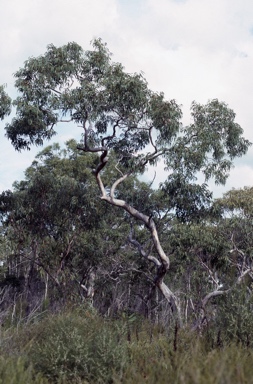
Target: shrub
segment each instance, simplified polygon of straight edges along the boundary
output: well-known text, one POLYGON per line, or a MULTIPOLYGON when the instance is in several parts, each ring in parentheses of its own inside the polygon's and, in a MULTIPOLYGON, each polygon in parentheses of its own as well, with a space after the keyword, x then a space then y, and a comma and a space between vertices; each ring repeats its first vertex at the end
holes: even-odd
POLYGON ((107 322, 91 313, 86 311, 83 317, 78 313, 75 312, 52 317, 46 321, 42 321, 37 329, 37 333, 28 354, 30 360, 34 365, 35 369, 55 382, 59 380, 62 382, 80 382, 80 380, 86 380, 97 383, 111 383, 114 372, 120 373, 126 363, 127 357, 127 349, 125 331, 114 322, 107 322))

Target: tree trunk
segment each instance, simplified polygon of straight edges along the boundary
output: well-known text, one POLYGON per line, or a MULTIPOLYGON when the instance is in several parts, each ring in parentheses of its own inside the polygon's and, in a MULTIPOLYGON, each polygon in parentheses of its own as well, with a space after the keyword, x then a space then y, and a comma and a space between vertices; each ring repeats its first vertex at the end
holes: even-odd
POLYGON ((127 173, 114 182, 108 195, 101 179, 100 173, 107 161, 107 157, 105 157, 105 153, 103 153, 100 158, 100 162, 95 173, 98 185, 102 195, 101 199, 112 205, 125 210, 131 216, 137 220, 140 220, 146 227, 150 233, 152 241, 154 245, 158 257, 153 256, 146 253, 141 245, 136 241, 132 239, 132 243, 135 243, 139 249, 141 255, 154 264, 155 264, 157 273, 154 279, 154 282, 170 305, 171 309, 179 324, 181 327, 181 319, 180 306, 177 298, 165 283, 164 279, 170 268, 170 262, 169 258, 165 253, 160 243, 160 242, 156 226, 154 220, 150 217, 140 212, 123 200, 115 198, 115 191, 118 185, 126 179, 129 175, 127 173))

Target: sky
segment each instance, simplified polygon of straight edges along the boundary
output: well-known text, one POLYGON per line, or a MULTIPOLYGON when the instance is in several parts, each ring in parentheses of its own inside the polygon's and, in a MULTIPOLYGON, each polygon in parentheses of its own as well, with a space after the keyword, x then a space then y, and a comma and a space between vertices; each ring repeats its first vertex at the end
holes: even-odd
MULTIPOLYGON (((190 107, 193 100, 203 104, 212 99, 216 98, 227 103, 236 113, 236 122, 242 126, 246 139, 253 141, 253 0, 27 0, 1 0, 0 47, 0 84, 6 84, 8 93, 15 98, 14 80, 13 75, 29 57, 35 57, 44 53, 48 44, 60 46, 74 40, 85 49, 90 49, 91 40, 100 36, 113 54, 113 60, 123 64, 127 72, 143 72, 151 90, 164 93, 167 99, 174 99, 181 105, 184 114, 183 121, 185 125, 191 123, 190 107)), ((0 123, 0 194, 3 190, 11 189, 14 181, 24 179, 24 172, 41 148, 35 147, 30 151, 16 152, 5 136, 4 125, 10 118, 0 123)), ((216 186, 211 182, 210 187, 214 193, 214 197, 218 197, 230 189, 253 185, 253 145, 246 155, 236 161, 225 187, 216 186)), ((62 144, 68 139, 80 134, 69 127, 63 127, 53 141, 62 144)), ((157 182, 163 179, 164 173, 161 166, 157 170, 157 182)))

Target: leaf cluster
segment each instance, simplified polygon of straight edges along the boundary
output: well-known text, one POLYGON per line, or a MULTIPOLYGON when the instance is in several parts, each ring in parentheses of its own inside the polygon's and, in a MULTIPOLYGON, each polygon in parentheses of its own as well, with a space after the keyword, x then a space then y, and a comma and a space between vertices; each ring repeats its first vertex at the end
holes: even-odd
POLYGON ((1 85, 0 88, 0 119, 3 120, 5 116, 10 114, 11 110, 11 99, 4 90, 4 86, 1 85))

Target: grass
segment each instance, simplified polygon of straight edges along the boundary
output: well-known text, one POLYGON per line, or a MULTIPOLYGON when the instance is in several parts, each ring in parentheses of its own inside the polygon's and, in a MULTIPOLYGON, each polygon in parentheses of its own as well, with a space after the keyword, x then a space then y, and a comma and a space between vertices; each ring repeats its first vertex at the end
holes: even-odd
POLYGON ((17 327, 2 329, 0 353, 0 383, 11 384, 33 383, 37 384, 94 383, 122 384, 141 383, 178 384, 248 384, 253 383, 253 349, 234 342, 219 346, 210 339, 210 335, 205 335, 200 336, 188 330, 178 331, 176 343, 174 333, 168 334, 167 330, 153 325, 138 317, 124 318, 112 320, 102 318, 89 308, 72 308, 57 314, 51 314, 36 322, 17 327))

